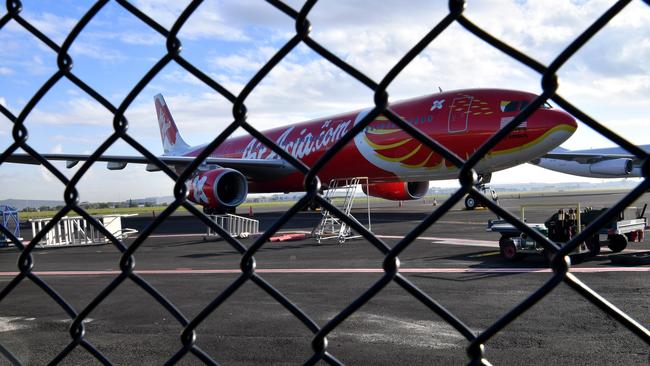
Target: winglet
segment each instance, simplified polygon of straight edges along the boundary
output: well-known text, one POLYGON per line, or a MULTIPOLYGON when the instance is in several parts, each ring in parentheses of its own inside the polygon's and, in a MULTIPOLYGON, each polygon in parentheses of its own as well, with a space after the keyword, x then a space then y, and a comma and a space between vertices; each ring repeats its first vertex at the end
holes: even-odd
POLYGON ((163 94, 156 94, 154 99, 159 126, 161 135, 164 152, 165 155, 172 154, 176 155, 185 152, 191 148, 182 138, 175 123, 162 95, 163 94))

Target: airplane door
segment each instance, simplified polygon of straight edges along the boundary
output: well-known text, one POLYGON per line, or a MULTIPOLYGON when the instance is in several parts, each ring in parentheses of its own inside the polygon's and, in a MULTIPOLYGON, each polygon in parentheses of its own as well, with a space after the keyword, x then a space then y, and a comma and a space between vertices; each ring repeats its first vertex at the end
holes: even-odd
POLYGON ((453 133, 463 132, 467 130, 468 126, 469 113, 473 97, 469 96, 463 96, 454 98, 450 109, 448 121, 448 132, 453 133))

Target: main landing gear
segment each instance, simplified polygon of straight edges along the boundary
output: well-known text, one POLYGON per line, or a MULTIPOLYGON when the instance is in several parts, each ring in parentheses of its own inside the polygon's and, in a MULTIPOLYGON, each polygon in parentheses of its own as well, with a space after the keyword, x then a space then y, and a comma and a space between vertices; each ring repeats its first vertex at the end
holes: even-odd
MULTIPOLYGON (((485 195, 490 198, 496 203, 498 203, 498 195, 496 191, 486 186, 486 184, 490 182, 491 178, 491 174, 478 174, 478 181, 475 187, 485 195)), ((465 208, 468 210, 473 210, 478 207, 482 207, 483 206, 478 199, 471 194, 468 194, 465 199, 465 208)))

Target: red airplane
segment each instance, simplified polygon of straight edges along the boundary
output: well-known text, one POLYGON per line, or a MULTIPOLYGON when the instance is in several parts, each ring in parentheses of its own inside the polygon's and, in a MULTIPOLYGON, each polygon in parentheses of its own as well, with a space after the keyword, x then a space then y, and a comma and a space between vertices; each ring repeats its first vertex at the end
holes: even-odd
MULTIPOLYGON (((391 200, 413 200, 422 198, 427 192, 430 180, 455 179, 459 169, 380 115, 328 162, 318 175, 326 190, 329 180, 359 177, 367 177, 369 183, 362 188, 369 195, 391 200)), ((389 108, 411 124, 462 158, 466 158, 479 148, 484 142, 510 121, 537 96, 528 92, 494 89, 470 89, 437 93, 392 104, 389 108)), ((230 212, 245 201, 248 193, 290 192, 303 190, 304 176, 275 153, 250 135, 229 138, 214 150, 188 182, 190 200, 203 206, 206 213, 230 212)), ((544 104, 486 155, 475 168, 479 176, 479 187, 484 190, 493 172, 509 168, 540 157, 559 145, 571 136, 578 126, 569 114, 544 104)), ((348 131, 369 112, 370 108, 269 130, 262 134, 310 167, 348 131)), ((191 147, 182 138, 161 94, 154 97, 164 151, 160 159, 179 173, 201 152, 205 145, 191 147)), ((129 163, 150 163, 146 157, 103 155, 98 161, 108 161, 108 169, 122 169, 129 163)), ((89 155, 61 154, 44 154, 45 159, 66 160, 69 168, 89 155)), ((6 161, 21 163, 37 163, 27 154, 13 154, 6 161)), ((465 201, 466 208, 476 208, 476 201, 469 195, 465 201)), ((159 170, 156 166, 149 164, 147 170, 159 170)))

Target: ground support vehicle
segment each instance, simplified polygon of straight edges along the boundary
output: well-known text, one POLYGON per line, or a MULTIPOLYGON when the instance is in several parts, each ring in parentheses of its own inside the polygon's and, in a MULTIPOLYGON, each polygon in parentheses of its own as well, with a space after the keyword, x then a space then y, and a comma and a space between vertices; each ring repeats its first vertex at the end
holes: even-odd
MULTIPOLYGON (((594 256, 599 254, 601 246, 600 235, 606 235, 609 248, 614 252, 619 252, 625 249, 629 242, 641 242, 644 237, 644 231, 647 226, 647 220, 643 215, 645 211, 645 206, 642 212, 636 219, 625 220, 622 214, 599 229, 598 233, 585 242, 580 244, 570 255, 578 255, 588 254, 594 256)), ((564 208, 557 211, 543 223, 527 223, 527 225, 562 246, 608 209, 596 210, 589 208, 581 209, 578 204, 575 208, 564 208)), ((509 260, 516 260, 527 254, 540 254, 546 252, 544 247, 508 222, 501 220, 490 220, 486 231, 497 232, 501 234, 499 241, 500 252, 503 257, 509 260)), ((523 206, 521 218, 525 220, 523 206)), ((550 253, 546 254, 550 259, 550 253)))
MULTIPOLYGON (((629 242, 643 242, 645 230, 647 229, 647 220, 644 216, 647 205, 644 205, 643 210, 639 213, 635 219, 625 219, 623 212, 617 217, 599 229, 598 233, 586 242, 588 249, 593 256, 598 255, 602 246, 601 235, 605 235, 608 248, 613 252, 621 252, 626 248, 629 242)), ((605 211, 608 210, 606 208, 599 210, 588 210, 582 214, 582 220, 583 228, 588 225, 605 211)))

